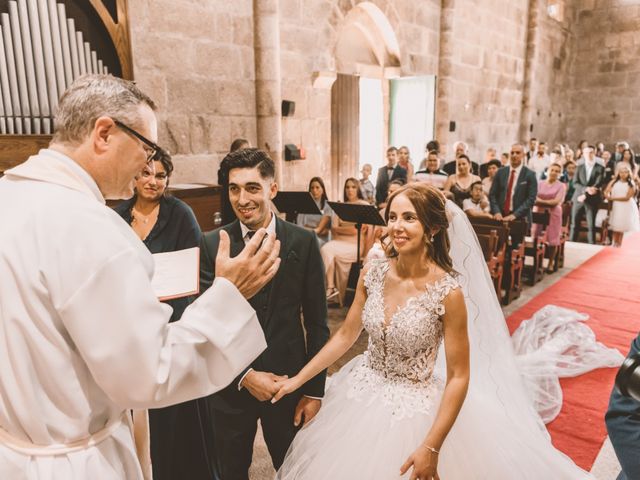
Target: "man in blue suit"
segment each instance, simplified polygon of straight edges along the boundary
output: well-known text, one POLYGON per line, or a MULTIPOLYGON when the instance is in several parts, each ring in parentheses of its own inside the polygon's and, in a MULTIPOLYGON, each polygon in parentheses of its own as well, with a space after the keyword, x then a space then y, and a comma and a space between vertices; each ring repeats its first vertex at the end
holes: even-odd
POLYGON ((512 221, 521 218, 525 218, 531 226, 532 220, 532 211, 537 195, 537 180, 534 172, 522 164, 525 156, 524 147, 520 144, 514 144, 511 149, 510 156, 510 165, 500 168, 495 175, 490 192, 490 202, 491 212, 496 220, 512 221))

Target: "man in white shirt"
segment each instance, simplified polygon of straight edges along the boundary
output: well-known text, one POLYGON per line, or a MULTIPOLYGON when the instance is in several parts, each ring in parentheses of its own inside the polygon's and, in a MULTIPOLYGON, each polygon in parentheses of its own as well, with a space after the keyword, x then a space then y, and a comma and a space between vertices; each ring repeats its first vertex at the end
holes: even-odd
POLYGON ((124 221, 105 204, 105 199, 125 198, 133 193, 133 177, 162 150, 155 143, 157 128, 153 102, 132 83, 107 75, 89 75, 75 81, 61 98, 56 117, 56 131, 50 146, 0 178, 0 299, 0 479, 143 479, 143 472, 137 457, 128 410, 162 407, 210 394, 223 388, 267 346, 255 312, 244 298, 250 298, 274 276, 279 266, 279 244, 272 235, 256 253, 265 234, 263 229, 239 257, 230 260, 228 236, 215 265, 220 277, 214 286, 186 309, 180 321, 168 324, 172 308, 158 301, 150 283, 154 268, 152 255, 124 221))
POLYGON ((536 153, 530 159, 528 163, 528 167, 535 172, 537 180, 539 180, 550 164, 551 162, 550 156, 546 154, 546 146, 545 142, 538 143, 536 153))

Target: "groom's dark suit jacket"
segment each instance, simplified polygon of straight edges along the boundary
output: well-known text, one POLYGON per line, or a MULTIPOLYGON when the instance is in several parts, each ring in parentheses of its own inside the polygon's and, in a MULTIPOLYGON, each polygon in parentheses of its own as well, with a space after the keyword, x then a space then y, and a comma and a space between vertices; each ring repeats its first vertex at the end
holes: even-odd
MULTIPOLYGON (((329 337, 327 322, 326 289, 323 263, 320 254, 317 240, 313 232, 276 218, 276 235, 281 243, 279 270, 273 280, 249 301, 256 312, 266 337, 267 349, 249 366, 255 370, 293 377, 322 347, 329 337)), ((204 234, 201 245, 200 292, 210 287, 215 277, 215 261, 219 244, 219 229, 204 234)), ((255 400, 244 390, 238 391, 238 382, 246 372, 247 368, 227 388, 209 397, 210 406, 220 411, 235 412, 249 401, 255 400)), ((222 227, 229 235, 231 257, 237 256, 245 246, 239 220, 222 227)), ((299 390, 302 394, 314 397, 324 397, 326 370, 311 380, 299 390)))

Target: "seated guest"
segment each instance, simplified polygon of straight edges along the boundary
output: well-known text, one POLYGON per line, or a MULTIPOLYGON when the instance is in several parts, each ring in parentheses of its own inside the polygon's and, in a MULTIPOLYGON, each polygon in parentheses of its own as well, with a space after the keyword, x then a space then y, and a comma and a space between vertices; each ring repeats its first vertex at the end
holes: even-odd
POLYGON ((325 186, 323 180, 319 177, 313 177, 309 183, 308 190, 319 209, 323 213, 319 214, 299 214, 296 221, 297 224, 309 230, 315 231, 320 247, 330 240, 331 217, 333 213, 328 203, 325 186))
POLYGON ((613 158, 616 163, 620 161, 622 159, 623 153, 625 150, 630 148, 628 142, 624 141, 618 141, 616 144, 616 148, 614 153, 613 158))
POLYGON ((565 162, 565 166, 569 161, 573 161, 575 164, 575 155, 574 151, 570 148, 568 148, 568 147, 564 149, 565 162))
POLYGON ((498 159, 494 159, 485 164, 486 168, 487 176, 482 179, 482 185, 484 193, 488 197, 494 177, 497 171, 502 167, 502 163, 498 159))
POLYGON ((565 198, 564 202, 568 202, 572 200, 575 189, 574 183, 577 166, 574 161, 567 161, 565 165, 564 174, 564 182, 567 186, 565 198))
POLYGON ((439 169, 440 160, 436 151, 430 151, 427 156, 424 162, 426 166, 424 170, 420 170, 413 176, 413 181, 422 182, 429 184, 442 190, 447 180, 447 175, 443 170, 439 169))
MULTIPOLYGON (((384 247, 382 246, 381 239, 387 232, 387 226, 374 226, 372 235, 371 236, 371 242, 368 242, 366 249, 368 250, 365 259, 365 264, 373 259, 387 259, 384 247)), ((389 187, 388 196, 387 200, 383 203, 384 207, 380 208, 379 213, 384 219, 386 205, 392 194, 403 186, 402 182, 398 180, 394 180, 389 187)))
MULTIPOLYGON (((327 300, 333 300, 342 305, 344 300, 349 273, 352 265, 356 261, 357 249, 357 231, 354 223, 342 221, 334 212, 331 229, 332 239, 321 247, 321 253, 325 268, 327 289, 327 300)), ((360 189, 358 180, 354 178, 348 178, 345 182, 343 192, 344 203, 353 204, 367 204, 360 189)), ((362 237, 361 254, 365 256, 364 247, 366 239, 362 237)), ((366 237, 366 230, 363 228, 363 237, 366 237)))
POLYGON ((414 168, 410 156, 410 151, 407 146, 403 146, 398 149, 398 165, 404 169, 405 169, 407 173, 406 178, 408 179, 413 178, 414 172, 414 168))
MULTIPOLYGON (((165 194, 174 167, 168 154, 162 152, 153 163, 154 168, 146 167, 136 180, 134 197, 119 204, 115 210, 132 228, 151 253, 170 252, 199 246, 201 234, 200 228, 190 207, 179 199, 165 194)), ((201 400, 193 400, 165 408, 149 410, 150 449, 154 480, 177 478, 209 479, 214 475, 207 454, 212 434, 206 426, 209 418, 206 406, 201 400)), ((185 297, 166 301, 173 309, 170 322, 178 321, 194 297, 185 297)))
POLYGON ((487 170, 489 162, 493 160, 497 160, 497 152, 495 148, 491 147, 486 150, 485 156, 482 163, 479 167, 479 176, 483 179, 488 176, 487 170))
MULTIPOLYGON (((425 170, 427 167, 427 160, 429 152, 435 151, 439 159, 440 151, 440 143, 436 140, 432 140, 427 143, 425 150, 425 156, 421 162, 419 166, 418 170, 425 170)), ((440 168, 440 165, 437 167, 440 168)))
MULTIPOLYGON (((457 158, 461 155, 467 156, 468 147, 466 143, 459 141, 454 143, 453 147, 455 158, 445 164, 442 169, 449 175, 454 175, 457 170, 457 158)), ((471 172, 475 175, 479 175, 479 166, 476 162, 472 162, 469 160, 471 167, 471 172)))
POLYGON ((397 165, 397 148, 392 146, 386 150, 387 165, 380 168, 378 171, 375 189, 376 201, 378 205, 385 202, 390 182, 396 179, 402 179, 406 183, 408 179, 407 175, 407 171, 403 168, 397 165))
POLYGON ((575 189, 572 199, 572 212, 571 233, 570 237, 572 241, 577 241, 580 229, 579 228, 583 211, 586 217, 588 232, 588 241, 591 245, 595 243, 595 223, 596 215, 602 200, 602 190, 604 186, 605 172, 605 167, 596 162, 595 153, 595 148, 591 146, 587 146, 582 149, 582 153, 585 161, 577 167, 576 178, 574 183, 575 189))
MULTIPOLYGON (((637 182, 640 166, 636 163, 634 151, 628 148, 623 151, 621 159, 619 163, 626 163, 631 170, 633 180, 637 182)), ((616 163, 616 168, 618 166, 616 163)))
POLYGON ((482 182, 476 181, 471 186, 470 197, 464 200, 462 208, 465 213, 470 217, 492 218, 493 217, 490 212, 490 208, 489 203, 484 194, 483 189, 482 182))
POLYGON ((382 210, 386 208, 388 197, 389 199, 390 195, 401 187, 405 185, 406 183, 403 179, 399 178, 394 180, 389 184, 387 198, 384 202, 380 203, 378 206, 379 209, 382 210))
POLYGON ((525 153, 522 144, 514 144, 511 149, 510 166, 499 169, 494 178, 489 197, 491 212, 496 220, 512 221, 523 217, 531 225, 531 212, 536 199, 537 191, 537 182, 534 172, 523 165, 525 153))
POLYGON ((616 163, 612 156, 611 152, 604 150, 601 157, 605 167, 605 183, 608 184, 613 178, 615 174, 615 169, 616 163))
MULTIPOLYGON (((548 179, 538 182, 538 189, 534 211, 539 212, 548 212, 550 215, 549 223, 546 227, 547 239, 547 246, 549 249, 549 262, 547 268, 547 273, 551 273, 557 269, 556 260, 556 249, 560 244, 560 240, 562 228, 562 204, 564 200, 566 192, 566 185, 560 181, 560 177, 562 170, 560 164, 554 163, 548 169, 548 179)), ((534 224, 532 228, 532 235, 535 237, 540 237, 545 229, 542 225, 534 224)))
POLYGON ((367 163, 363 165, 361 172, 362 177, 360 180, 360 187, 362 191, 364 197, 367 202, 371 204, 375 204, 375 188, 373 184, 370 179, 369 179, 372 173, 372 165, 367 163))
POLYGON ((479 177, 471 173, 471 162, 467 156, 463 154, 458 157, 457 162, 457 173, 449 176, 446 183, 445 182, 444 190, 452 194, 456 203, 461 207, 464 200, 470 197, 470 189, 472 184, 477 181, 481 181, 479 177))

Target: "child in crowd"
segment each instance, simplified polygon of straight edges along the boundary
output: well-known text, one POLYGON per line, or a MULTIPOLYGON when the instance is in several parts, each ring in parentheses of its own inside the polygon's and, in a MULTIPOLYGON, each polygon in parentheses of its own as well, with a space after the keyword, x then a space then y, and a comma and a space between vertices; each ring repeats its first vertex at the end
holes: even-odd
POLYGON ((634 196, 637 188, 633 180, 630 166, 624 162, 620 162, 617 167, 617 173, 614 179, 610 182, 605 191, 605 195, 612 204, 609 220, 610 227, 613 232, 612 239, 612 245, 620 248, 623 238, 625 232, 640 231, 640 220, 638 207, 635 201, 634 196))
POLYGON ((372 172, 372 166, 369 164, 364 164, 361 171, 362 178, 359 180, 360 184, 360 188, 365 199, 369 204, 374 204, 375 200, 375 188, 373 184, 369 179, 372 172))

